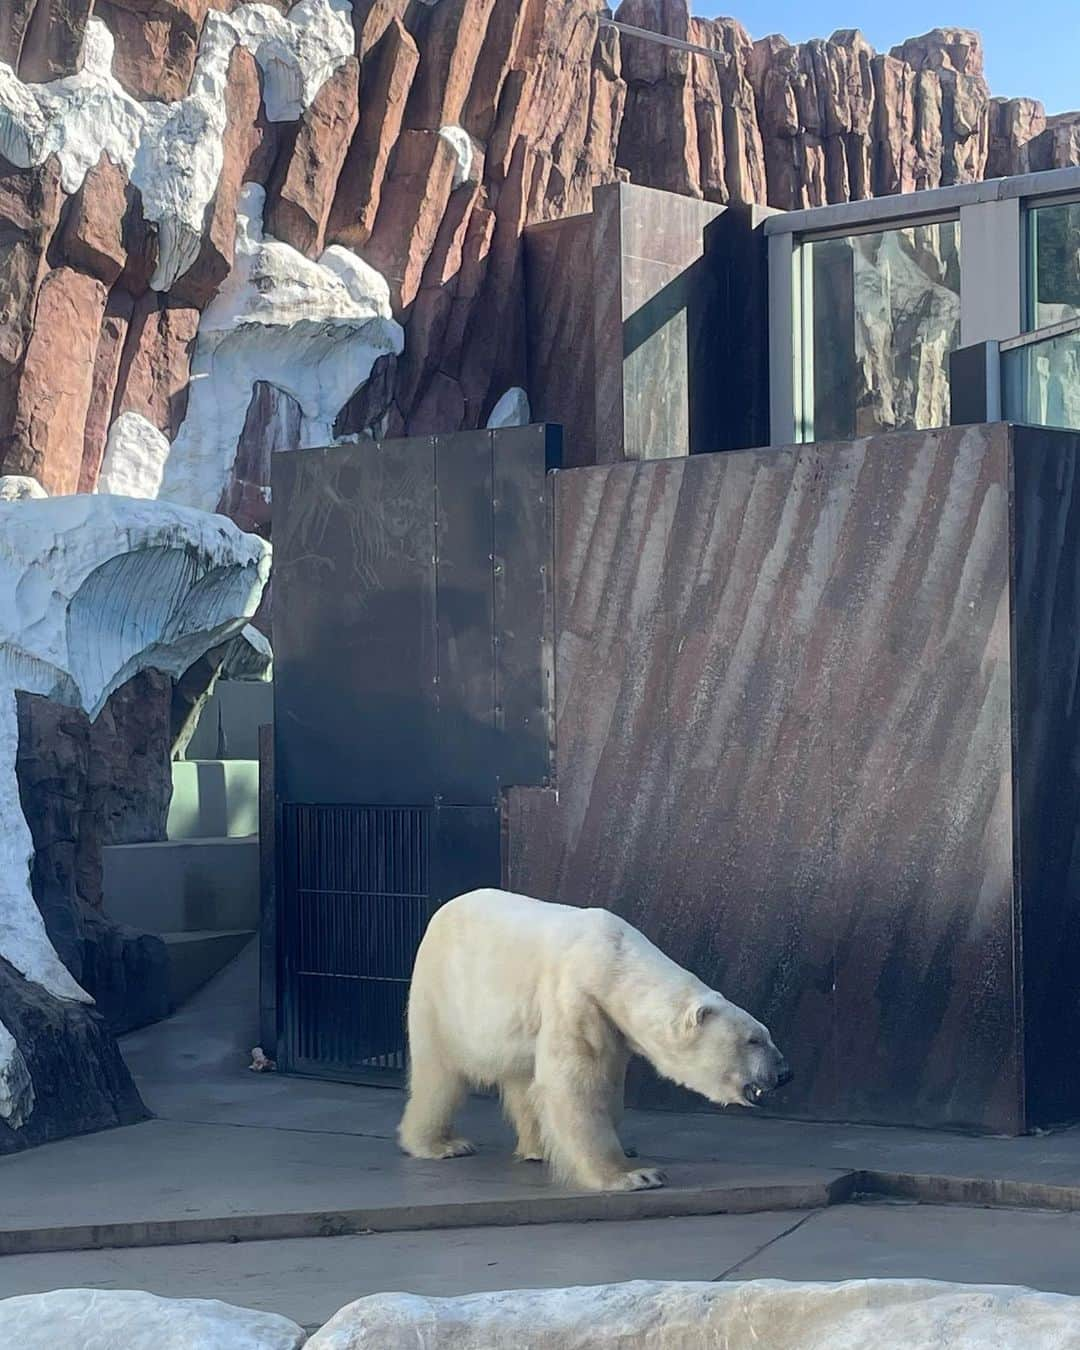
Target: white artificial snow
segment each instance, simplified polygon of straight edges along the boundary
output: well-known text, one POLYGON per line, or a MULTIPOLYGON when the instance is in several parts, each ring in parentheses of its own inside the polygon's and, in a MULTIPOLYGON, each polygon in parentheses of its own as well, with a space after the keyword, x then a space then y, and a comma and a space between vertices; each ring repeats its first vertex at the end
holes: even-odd
POLYGON ((503 394, 494 407, 487 423, 488 429, 524 426, 530 424, 531 412, 528 397, 525 390, 519 387, 512 387, 503 394))
POLYGON ((689 1347, 722 1347, 728 1350, 860 1350, 873 1346, 899 1350, 1030 1350, 1076 1350, 1080 1325, 1080 1298, 1006 1286, 982 1286, 909 1279, 806 1283, 766 1280, 727 1283, 635 1282, 580 1288, 514 1291, 442 1298, 390 1293, 366 1297, 345 1307, 306 1343, 309 1350, 489 1350, 496 1345, 534 1350, 621 1350, 634 1345, 654 1350, 685 1350, 689 1347))
POLYGON ((139 413, 129 410, 117 417, 110 429, 96 489, 97 493, 152 499, 158 496, 166 461, 170 452, 170 442, 163 433, 139 413))
POLYGON ((35 1096, 32 1081, 24 1058, 13 1036, 0 1020, 0 1116, 12 1129, 20 1128, 29 1117, 34 1105, 35 1096))
POLYGON ((331 245, 316 262, 263 232, 264 189, 249 183, 240 194, 234 267, 201 318, 192 366, 187 413, 166 462, 159 496, 208 511, 216 510, 229 478, 255 382, 265 381, 288 393, 301 407, 300 447, 331 444, 334 421, 345 402, 367 380, 378 357, 403 350, 403 331, 391 314, 389 287, 382 276, 345 248, 331 245))
POLYGON ((251 52, 263 72, 265 110, 270 121, 295 121, 330 76, 355 52, 350 0, 301 0, 284 16, 266 4, 243 4, 228 14, 212 10, 205 19, 190 90, 185 98, 171 102, 139 101, 131 97, 112 75, 113 37, 103 22, 91 17, 86 27, 80 71, 47 84, 23 84, 8 65, 0 63, 0 155, 22 168, 41 164, 53 153, 59 158, 63 190, 73 194, 104 151, 141 192, 144 215, 158 226, 159 255, 151 287, 165 291, 193 264, 198 254, 206 209, 217 187, 222 166, 228 64, 237 44, 251 52))
POLYGON ((45 497, 48 495, 37 480, 31 476, 17 475, 0 475, 0 501, 11 501, 45 497))
POLYGON ((108 1346, 130 1350, 298 1350, 305 1338, 301 1326, 280 1315, 238 1307, 216 1300, 163 1298, 144 1291, 66 1289, 0 1299, 0 1344, 21 1350, 105 1350, 108 1346))
MULTIPOLYGON (((269 572, 270 546, 222 518, 163 502, 87 494, 0 503, 0 954, 18 971, 56 997, 92 1002, 72 977, 50 943, 30 888, 31 835, 21 807, 16 770, 18 736, 16 690, 44 695, 97 716, 111 693, 140 670, 152 667, 177 677, 207 651, 239 632, 256 609, 269 572)), ((0 1117, 17 1107, 25 1114, 27 1092, 13 1092, 19 1073, 9 1036, 0 1037, 0 1117)))
POLYGON ((456 188, 471 180, 475 151, 472 139, 465 129, 455 124, 448 124, 440 128, 438 134, 454 151, 457 161, 453 178, 453 187, 456 188))

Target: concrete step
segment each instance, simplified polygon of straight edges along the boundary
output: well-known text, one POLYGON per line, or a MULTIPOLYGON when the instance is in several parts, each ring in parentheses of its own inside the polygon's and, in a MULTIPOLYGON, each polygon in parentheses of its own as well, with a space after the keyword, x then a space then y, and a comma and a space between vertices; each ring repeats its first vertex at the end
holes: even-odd
POLYGON ((169 989, 172 1006, 176 1008, 204 985, 238 954, 254 935, 254 930, 203 930, 162 933, 169 960, 169 989))
POLYGON ((174 840, 216 837, 244 837, 259 833, 259 765, 256 759, 174 761, 172 768, 173 790, 167 824, 167 839, 174 840))
POLYGON ((251 930, 257 928, 259 915, 259 843, 257 835, 235 838, 202 838, 110 846, 103 849, 103 889, 105 913, 112 919, 149 932, 170 933, 210 930, 251 930))

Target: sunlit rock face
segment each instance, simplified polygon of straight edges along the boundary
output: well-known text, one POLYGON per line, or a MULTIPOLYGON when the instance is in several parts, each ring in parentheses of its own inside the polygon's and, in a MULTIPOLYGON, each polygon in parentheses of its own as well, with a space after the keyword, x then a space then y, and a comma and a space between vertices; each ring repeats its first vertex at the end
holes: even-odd
MULTIPOLYGON (((0 328, 0 475, 32 476, 49 494, 118 489, 225 512, 246 527, 270 534, 269 465, 275 450, 348 436, 420 434, 519 420, 529 402, 522 232, 527 225, 590 210, 593 187, 620 178, 717 202, 756 202, 791 209, 1080 163, 1080 114, 1049 117, 1034 98, 993 99, 977 33, 946 27, 876 53, 856 29, 797 45, 775 35, 754 39, 737 20, 692 17, 687 0, 623 0, 616 19, 712 50, 714 57, 651 44, 602 24, 594 0, 467 0, 411 5, 402 0, 301 0, 296 5, 166 0, 151 6, 111 0, 16 0, 0 23, 0 328)), ((859 324, 859 426, 938 420, 944 389, 891 364, 888 336, 907 322, 896 290, 859 324)), ((919 319, 908 361, 929 369, 945 349, 951 317, 948 295, 934 293, 934 313, 919 319)))

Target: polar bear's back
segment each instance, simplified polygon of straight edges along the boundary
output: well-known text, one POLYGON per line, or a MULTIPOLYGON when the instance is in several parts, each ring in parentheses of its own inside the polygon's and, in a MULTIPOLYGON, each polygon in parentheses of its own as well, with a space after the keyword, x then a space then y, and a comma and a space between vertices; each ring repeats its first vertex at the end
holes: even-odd
POLYGON ((487 888, 473 891, 446 902, 431 918, 417 957, 418 972, 433 947, 441 964, 453 963, 463 975, 467 967, 475 978, 502 983, 505 972, 513 968, 522 980, 537 978, 555 962, 561 967, 576 948, 584 944, 592 961, 611 943, 614 928, 628 928, 621 919, 605 910, 580 908, 537 900, 498 889, 487 888))
POLYGON ((495 889, 482 889, 457 897, 440 908, 431 919, 416 958, 411 995, 410 1029, 425 1018, 445 1041, 445 1050, 464 1063, 473 1077, 496 1079, 508 1070, 511 1060, 530 1072, 542 1005, 553 997, 568 998, 580 975, 592 987, 604 982, 605 970, 616 950, 615 932, 630 927, 612 913, 550 903, 495 889))

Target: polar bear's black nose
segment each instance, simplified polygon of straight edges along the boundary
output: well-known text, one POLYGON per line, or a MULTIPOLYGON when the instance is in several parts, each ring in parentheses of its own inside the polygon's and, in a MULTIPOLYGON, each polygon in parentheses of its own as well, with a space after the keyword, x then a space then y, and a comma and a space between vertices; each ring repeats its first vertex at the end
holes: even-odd
POLYGON ((784 1064, 777 1073, 777 1088, 781 1088, 789 1084, 794 1078, 793 1072, 787 1064, 784 1064))

